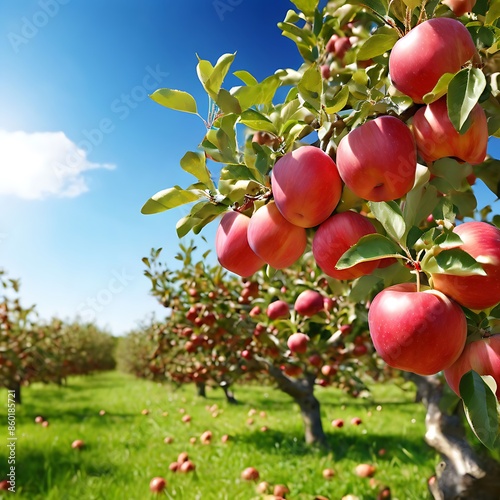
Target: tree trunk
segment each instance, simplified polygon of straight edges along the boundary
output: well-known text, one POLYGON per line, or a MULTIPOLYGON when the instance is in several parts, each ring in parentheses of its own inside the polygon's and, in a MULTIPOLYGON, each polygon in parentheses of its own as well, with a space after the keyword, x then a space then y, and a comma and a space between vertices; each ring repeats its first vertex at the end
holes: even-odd
POLYGON ((302 379, 291 379, 278 368, 268 363, 267 368, 270 374, 278 384, 278 388, 293 398, 298 405, 300 409, 304 425, 305 439, 306 443, 312 445, 317 445, 324 448, 329 447, 327 438, 322 425, 320 409, 320 403, 314 395, 314 389, 315 375, 306 373, 302 379))
POLYGON ((206 386, 205 382, 196 382, 196 391, 198 396, 201 397, 206 398, 206 386))
POLYGON ((238 404, 238 402, 235 397, 233 393, 230 389, 230 386, 228 382, 222 381, 220 384, 220 386, 223 390, 226 397, 227 402, 230 404, 238 404))
POLYGON ((9 391, 14 391, 14 399, 16 404, 20 404, 22 403, 21 392, 21 383, 18 381, 13 381, 8 388, 9 391))
POLYGON ((425 439, 427 444, 439 452, 444 459, 436 468, 436 476, 429 480, 429 489, 435 500, 452 500, 467 499, 498 500, 500 496, 500 464, 487 455, 478 455, 466 439, 466 435, 462 415, 460 415, 461 405, 457 405, 454 413, 450 415, 443 413, 440 406, 443 396, 444 384, 437 376, 425 377, 411 374, 409 378, 416 384, 418 394, 427 409, 425 439))

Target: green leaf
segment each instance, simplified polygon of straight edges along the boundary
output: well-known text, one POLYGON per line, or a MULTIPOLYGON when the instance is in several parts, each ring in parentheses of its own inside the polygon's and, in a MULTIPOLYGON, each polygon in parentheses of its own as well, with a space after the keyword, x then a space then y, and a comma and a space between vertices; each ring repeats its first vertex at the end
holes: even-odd
POLYGON ((455 129, 460 133, 464 133, 468 127, 464 127, 471 111, 478 101, 486 86, 486 78, 483 72, 477 68, 465 68, 457 73, 450 82, 448 87, 447 104, 449 117, 455 129))
POLYGON ((220 89, 215 102, 220 109, 226 114, 230 114, 232 113, 237 114, 241 114, 241 107, 239 101, 226 90, 224 89, 220 89))
POLYGON ((168 108, 189 113, 197 114, 197 107, 195 99, 187 92, 171 89, 163 88, 157 90, 150 95, 150 98, 156 102, 168 108))
POLYGON ((357 53, 356 58, 359 61, 368 60, 383 54, 391 49, 399 38, 397 31, 393 30, 391 33, 383 34, 375 34, 369 37, 362 45, 357 53))
POLYGON ((346 106, 350 94, 348 86, 342 86, 339 92, 331 99, 327 99, 325 111, 328 114, 332 114, 336 113, 341 110, 346 106))
POLYGON ((488 385, 479 374, 473 371, 469 371, 461 377, 459 389, 463 401, 465 412, 468 422, 476 436, 486 448, 493 449, 498 433, 499 426, 496 396, 488 385))
POLYGON ((223 81, 234 59, 235 54, 223 54, 218 60, 215 66, 212 66, 209 61, 199 60, 197 67, 198 76, 208 95, 216 102, 223 81))
POLYGON ((248 86, 252 86, 257 84, 258 82, 248 71, 242 70, 238 70, 240 71, 235 71, 233 74, 242 81, 248 86))
POLYGON ((141 213, 148 215, 162 212, 191 202, 196 201, 200 198, 200 194, 185 190, 184 190, 178 186, 177 186, 160 191, 150 198, 143 206, 141 210, 141 213))
POLYGON ((272 75, 261 82, 255 85, 239 87, 232 89, 231 93, 237 98, 240 103, 241 109, 245 110, 249 108, 260 104, 264 105, 271 104, 277 89, 280 86, 281 82, 278 75, 272 75))
POLYGON ((321 98, 323 90, 323 80, 317 66, 312 64, 304 73, 298 85, 299 94, 304 100, 306 102, 311 105, 314 109, 319 110, 321 106, 321 98))
POLYGON ((485 24, 490 25, 494 24, 496 20, 500 18, 500 0, 491 0, 487 13, 486 12, 485 24))
POLYGON ((252 194, 253 189, 257 192, 260 187, 250 169, 243 165, 228 165, 221 170, 220 179, 218 185, 220 193, 228 197, 233 202, 241 200, 245 194, 252 194))
POLYGON ((481 265, 469 254, 459 248, 451 248, 440 252, 435 258, 438 265, 441 270, 437 272, 462 276, 478 275, 485 276, 486 274, 481 265))
POLYGON ((270 132, 276 135, 277 131, 273 123, 264 115, 253 109, 248 109, 242 113, 240 118, 240 122, 254 130, 259 131, 265 131, 270 132))
POLYGON ((400 208, 394 200, 389 202, 369 202, 370 209, 376 218, 382 225, 389 236, 399 243, 403 243, 404 236, 406 232, 406 225, 400 208))
POLYGON ((340 270, 349 268, 362 262, 377 260, 381 258, 399 257, 401 248, 392 240, 380 234, 370 234, 362 237, 357 243, 344 253, 337 263, 336 268, 340 270))
POLYGON ((318 4, 319 0, 291 0, 292 3, 301 11, 308 16, 314 15, 314 12, 318 4))
POLYGON ((440 78, 433 89, 428 93, 423 96, 423 100, 425 104, 430 104, 445 95, 448 91, 449 84, 455 75, 456 74, 450 73, 444 73, 440 78))
POLYGON ((477 177, 481 179, 492 192, 498 197, 500 197, 500 161, 495 159, 489 159, 479 165, 474 167, 474 172, 477 177))
POLYGON ((199 181, 212 191, 216 190, 215 186, 211 178, 210 172, 207 167, 205 154, 200 152, 187 152, 183 157, 180 162, 182 169, 196 177, 199 181))

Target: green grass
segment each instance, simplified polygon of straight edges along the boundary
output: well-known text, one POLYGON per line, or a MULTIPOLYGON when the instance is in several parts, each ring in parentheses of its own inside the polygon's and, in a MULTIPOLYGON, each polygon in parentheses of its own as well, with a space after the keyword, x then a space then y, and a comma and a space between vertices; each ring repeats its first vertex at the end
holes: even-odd
MULTIPOLYGON (((368 479, 359 479, 352 471, 358 463, 371 463, 377 467, 375 478, 382 484, 390 486, 394 500, 429 499, 426 482, 439 458, 423 443, 424 411, 422 406, 412 402, 414 396, 391 385, 374 387, 374 400, 352 399, 332 389, 317 389, 317 395, 322 404, 323 423, 333 450, 330 454, 304 446, 302 423, 298 409, 287 396, 270 387, 236 387, 236 396, 241 403, 235 406, 227 405, 221 390, 209 390, 207 399, 197 398, 193 385, 176 390, 115 372, 71 378, 67 387, 36 385, 23 389, 24 404, 17 406, 17 498, 33 500, 98 499, 150 499, 149 482, 153 476, 164 476, 168 482, 167 490, 159 498, 238 500, 259 498, 255 491, 255 484, 240 480, 240 473, 247 465, 259 469, 261 479, 273 484, 286 484, 290 490, 289 500, 311 500, 318 494, 336 500, 349 493, 356 495, 361 499, 376 499, 377 490, 371 487, 368 479), (168 465, 186 450, 197 467, 195 473, 183 474, 169 472, 168 465), (211 445, 189 444, 190 437, 199 437, 204 430, 212 430, 214 437, 211 445), (328 467, 335 469, 336 477, 329 481, 322 478, 322 470, 328 467), (51 423, 46 429, 33 422, 36 415, 43 415, 51 423), (74 439, 83 439, 87 446, 81 451, 71 449, 74 439), (335 418, 344 418, 345 428, 332 428, 330 422, 335 418), (219 405, 219 414, 215 419, 207 409, 207 405, 219 405), (182 423, 181 408, 193 418, 190 424, 182 423), (352 426, 349 420, 356 415, 362 418, 362 426, 352 426), (253 424, 246 423, 251 408, 257 409, 253 424), (227 432, 232 439, 225 444, 219 439, 227 432), (163 443, 166 435, 175 438, 172 444, 163 443), (140 413, 145 407, 151 411, 146 417, 140 413), (383 457, 377 453, 382 447, 387 451, 383 457), (267 433, 260 430, 263 424, 268 427, 267 433), (105 416, 98 416, 101 409, 106 411, 105 416)), ((3 443, 0 447, 0 475, 4 476, 7 469, 6 448, 3 443)), ((0 397, 6 402, 6 390, 1 390, 0 397)))

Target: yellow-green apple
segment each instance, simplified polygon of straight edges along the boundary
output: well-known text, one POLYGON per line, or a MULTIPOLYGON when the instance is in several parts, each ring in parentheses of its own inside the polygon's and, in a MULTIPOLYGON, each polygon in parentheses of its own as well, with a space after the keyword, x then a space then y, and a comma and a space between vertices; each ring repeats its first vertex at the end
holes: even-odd
POLYGON ((424 95, 432 91, 439 79, 446 73, 456 73, 476 54, 476 48, 469 32, 461 22, 455 19, 442 17, 427 20, 418 25, 397 41, 391 51, 389 59, 389 72, 392 83, 396 89, 412 98, 415 103, 423 103, 424 95))
POLYGON ((269 319, 273 320, 281 318, 287 318, 290 316, 290 312, 288 303, 282 300, 277 300, 270 303, 267 308, 266 313, 269 319))
POLYGON ((433 284, 436 289, 441 291, 454 299, 463 306, 475 310, 481 310, 493 307, 500 302, 500 229, 486 222, 472 221, 458 225, 454 228, 453 232, 459 235, 463 242, 459 248, 470 254, 481 264, 486 275, 459 276, 450 274, 438 273, 432 275, 433 284))
POLYGON ((154 493, 161 493, 165 488, 167 484, 166 480, 162 477, 153 477, 155 478, 151 479, 149 487, 150 487, 150 491, 154 493))
POLYGON ((473 164, 479 164, 485 160, 488 140, 488 128, 486 115, 482 107, 478 103, 474 106, 469 117, 470 125, 466 132, 462 134, 456 131, 449 117, 446 96, 434 102, 421 108, 415 113, 412 123, 412 129, 416 142, 418 153, 425 162, 431 162, 444 157, 453 157, 461 161, 473 164))
POLYGON ((496 334, 467 344, 457 361, 444 371, 445 378, 453 391, 460 396, 459 387, 462 376, 469 371, 473 370, 482 376, 487 375, 492 376, 495 380, 497 385, 496 396, 500 402, 500 334, 496 334))
POLYGON ((304 354, 307 350, 309 338, 308 336, 300 332, 290 335, 287 341, 287 345, 291 352, 297 354, 304 354))
POLYGON ((248 226, 248 243, 255 254, 256 254, 265 262, 274 268, 279 269, 285 268, 291 265, 299 259, 305 250, 307 242, 306 230, 302 227, 296 226, 283 217, 274 202, 270 202, 265 205, 261 206, 253 215, 248 226))
POLYGON ((415 283, 403 283, 388 287, 377 294, 370 305, 368 320, 371 337, 376 351, 389 366, 422 375, 434 374, 451 366, 459 357, 464 347, 467 334, 467 323, 465 314, 459 305, 440 291, 427 288, 419 292, 415 283))
POLYGON ((330 216, 339 202, 342 191, 342 183, 335 163, 330 156, 317 147, 311 146, 303 146, 291 152, 287 153, 277 161, 272 170, 271 177, 271 183, 274 201, 281 214, 290 222, 298 226, 307 228, 316 226, 330 216))
POLYGON ((397 118, 385 115, 368 121, 351 131, 343 137, 338 146, 336 160, 339 173, 346 185, 354 194, 363 199, 376 202, 394 200, 403 196, 413 187, 417 165, 417 156, 415 140, 408 126, 402 121, 397 118))
POLYGON ((307 317, 310 317, 324 310, 325 307, 324 302, 324 297, 318 292, 314 290, 305 290, 297 296, 294 304, 294 308, 297 313, 307 317))
POLYGON ((442 0, 443 4, 448 6, 455 16, 459 17, 469 12, 471 12, 476 3, 476 0, 442 0))
POLYGON ((351 280, 370 273, 378 266, 378 261, 371 261, 360 263, 347 269, 341 270, 336 269, 336 265, 341 256, 354 245, 358 242, 360 238, 368 234, 376 233, 376 230, 372 223, 365 217, 353 211, 348 211, 333 215, 319 226, 313 238, 312 246, 312 250, 314 258, 319 267, 328 275, 339 280, 351 280))
POLYGON ((224 214, 221 220, 216 233, 216 252, 219 262, 223 267, 236 274, 245 277, 252 275, 264 265, 264 261, 253 252, 248 243, 247 231, 251 219, 244 214, 234 211, 229 211, 224 214))

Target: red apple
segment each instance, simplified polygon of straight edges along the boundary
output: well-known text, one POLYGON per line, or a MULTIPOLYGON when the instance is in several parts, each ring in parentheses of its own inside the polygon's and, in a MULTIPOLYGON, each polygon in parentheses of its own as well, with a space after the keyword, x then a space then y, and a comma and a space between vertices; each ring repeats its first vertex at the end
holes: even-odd
POLYGON ((179 472, 186 473, 194 471, 196 468, 195 464, 190 460, 186 460, 181 464, 180 465, 178 469, 179 472))
POLYGON ((344 57, 346 53, 351 47, 351 42, 349 38, 350 37, 339 37, 334 43, 334 48, 333 53, 338 59, 342 60, 344 57))
POLYGON ((189 458, 188 453, 186 452, 181 452, 178 456, 177 462, 180 463, 182 463, 188 460, 189 458))
POLYGON ((3 480, 1 481, 0 482, 0 491, 8 491, 10 487, 10 482, 7 480, 3 480))
POLYGON ((358 242, 361 237, 370 234, 376 233, 375 227, 368 219, 355 212, 349 211, 333 215, 319 226, 313 238, 312 247, 312 252, 317 264, 327 275, 340 280, 349 280, 357 278, 363 275, 370 274, 378 265, 377 261, 364 262, 344 270, 340 270, 336 269, 336 265, 341 256, 351 247, 358 242))
POLYGON ((72 446, 73 449, 80 449, 84 448, 85 445, 83 440, 78 439, 78 440, 73 441, 71 446, 72 446))
POLYGON ((333 469, 329 468, 322 470, 322 474, 325 479, 331 479, 335 476, 335 472, 333 469))
POLYGON ((418 292, 415 283, 404 283, 388 287, 376 295, 369 309, 368 320, 372 341, 378 353, 389 366, 422 375, 431 375, 447 368, 455 362, 464 348, 467 334, 467 321, 464 313, 458 304, 438 290, 427 289, 418 292))
POLYGON ((212 439, 213 435, 211 431, 206 431, 202 433, 200 437, 200 440, 202 444, 210 444, 212 439))
POLYGON ((270 489, 270 485, 268 482, 264 481, 263 481, 259 483, 256 488, 257 493, 261 494, 263 495, 268 493, 270 489))
POLYGON ((353 417, 351 420, 351 424, 357 426, 361 425, 362 423, 362 422, 361 418, 357 417, 353 417))
POLYGON ((298 260, 302 255, 306 247, 307 241, 306 230, 302 227, 297 226, 291 223, 283 217, 274 202, 270 202, 257 210, 252 217, 248 229, 248 242, 252 250, 265 262, 274 268, 279 269, 288 267, 298 260))
POLYGON ((242 479, 248 481, 254 481, 258 480, 260 476, 258 470, 253 467, 247 467, 242 471, 241 476, 242 479))
POLYGON ((323 365, 321 369, 321 373, 326 377, 332 376, 336 374, 337 372, 336 368, 330 365, 323 365))
POLYGON ((276 162, 271 174, 271 181, 273 197, 277 207, 285 219, 297 226, 307 228, 316 226, 330 216, 340 200, 342 189, 342 183, 336 166, 331 157, 315 146, 303 146, 291 152, 287 153, 276 162))
POLYGON ((342 428, 344 425, 344 420, 342 419, 334 419, 331 424, 333 427, 342 428))
POLYGON ((325 47, 325 50, 330 53, 334 53, 335 51, 335 44, 340 37, 336 34, 335 35, 334 33, 328 41, 325 47))
POLYGON ((289 336, 287 341, 287 345, 291 352, 297 354, 303 354, 307 351, 307 347, 309 339, 309 337, 302 333, 295 333, 289 336))
POLYGON ((252 355, 251 351, 245 349, 241 351, 241 357, 244 359, 248 360, 252 359, 252 355))
POLYGON ((276 485, 275 485, 273 490, 273 494, 275 498, 283 498, 287 495, 286 494, 290 492, 289 488, 286 485, 278 484, 276 485))
POLYGON ((150 491, 154 493, 161 493, 165 488, 167 484, 167 483, 165 479, 161 477, 154 477, 150 482, 150 491))
POLYGON ((273 320, 281 318, 288 318, 290 315, 289 305, 284 301, 278 300, 269 304, 267 308, 266 313, 269 319, 273 320))
POLYGON ((449 385, 456 394, 460 396, 459 389, 460 380, 464 374, 471 370, 476 371, 480 376, 488 375, 493 377, 497 384, 496 396, 500 402, 500 334, 496 334, 467 344, 457 361, 444 371, 445 377, 449 385))
POLYGON ((365 478, 367 477, 371 477, 375 474, 376 470, 376 469, 373 465, 367 464, 360 464, 355 467, 355 472, 357 476, 365 478))
POLYGON ((179 462, 173 462, 169 464, 169 470, 176 473, 179 468, 179 462))
POLYGON ((321 64, 320 69, 321 75, 323 79, 328 80, 330 77, 331 76, 330 65, 326 64, 322 65, 321 64))
POLYGON ((453 232, 459 235, 464 243, 458 247, 468 253, 481 263, 486 276, 475 275, 469 276, 460 276, 448 274, 432 274, 434 287, 454 299, 463 306, 475 310, 481 310, 493 307, 500 302, 500 229, 485 222, 472 221, 461 224, 454 228, 453 232))
POLYGON ((476 0, 442 0, 441 4, 447 5, 454 14, 458 17, 462 16, 467 13, 471 12, 476 3, 476 0))
POLYGON ((323 362, 321 355, 320 355, 316 353, 308 357, 308 362, 313 366, 318 368, 322 366, 323 362))
POLYGON ((429 105, 419 109, 413 117, 412 128, 416 142, 419 155, 428 163, 444 157, 453 157, 457 159, 474 165, 481 163, 485 160, 488 140, 488 128, 486 115, 482 107, 478 103, 474 106, 469 117, 471 124, 465 133, 461 134, 456 131, 449 118, 446 96, 429 105))
POLYGON ((225 212, 221 220, 216 233, 216 252, 219 262, 223 267, 236 274, 245 277, 252 275, 264 265, 264 261, 253 252, 248 243, 247 233, 250 222, 250 218, 243 214, 235 211, 225 212))
POLYGON ((414 184, 417 162, 417 157, 415 141, 410 129, 403 121, 391 116, 380 116, 359 126, 343 137, 338 146, 336 159, 338 170, 342 179, 350 190, 359 197, 371 201, 388 201, 397 199, 408 193, 414 184))
POLYGON ((425 21, 418 25, 402 38, 398 40, 392 49, 389 59, 389 73, 393 84, 396 89, 412 98, 417 103, 423 103, 423 97, 434 88, 440 77, 446 73, 457 73, 464 64, 474 56, 476 49, 470 33, 460 21, 450 18, 440 17, 425 21))
POLYGON ((173 438, 169 436, 168 436, 164 438, 164 443, 167 444, 171 444, 173 442, 173 438))
POLYGON ((38 416, 36 417, 35 418, 35 423, 40 424, 44 421, 43 417, 42 416, 38 416))
POLYGON ((299 294, 294 304, 294 308, 297 313, 307 317, 310 317, 324 310, 324 299, 322 295, 318 292, 313 290, 305 290, 299 294))

